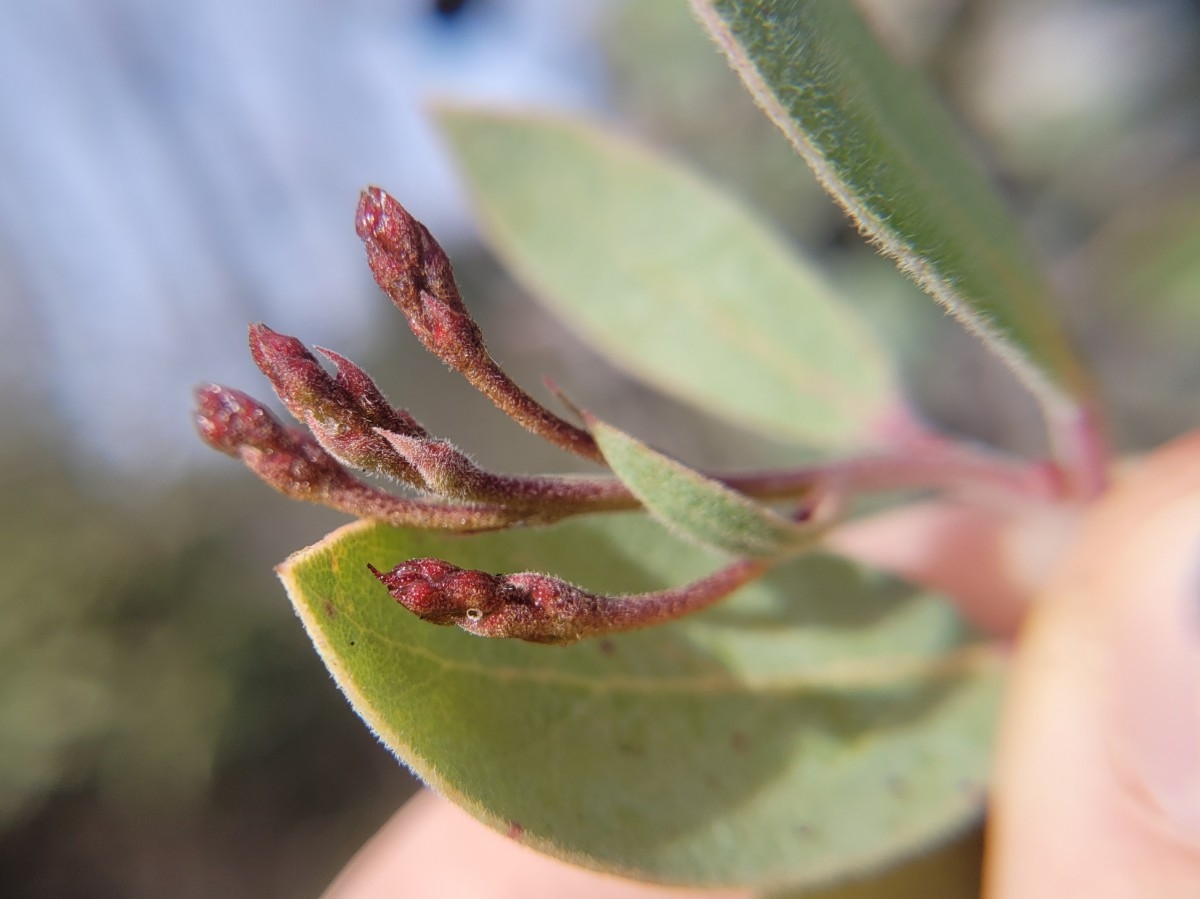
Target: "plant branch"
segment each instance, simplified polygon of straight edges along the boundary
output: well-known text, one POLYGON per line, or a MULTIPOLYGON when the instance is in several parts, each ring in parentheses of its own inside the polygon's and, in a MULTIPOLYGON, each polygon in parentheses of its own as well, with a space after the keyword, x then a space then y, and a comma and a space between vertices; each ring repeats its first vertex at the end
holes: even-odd
MULTIPOLYGON (((331 350, 319 349, 337 368, 332 376, 299 340, 254 323, 248 332, 252 356, 290 412, 310 429, 311 435, 285 427, 255 400, 239 392, 214 386, 197 391, 197 424, 208 443, 242 461, 282 493, 363 517, 399 525, 467 531, 555 521, 577 514, 638 508, 639 501, 623 483, 610 477, 499 474, 485 470, 449 442, 435 438, 406 410, 392 406, 370 377, 354 363, 331 350), (436 496, 437 500, 398 497, 357 480, 344 466, 392 478, 436 496)), ((1104 459, 1090 418, 1070 431, 1083 476, 1042 463, 1012 460, 940 436, 901 411, 885 419, 877 435, 885 449, 861 456, 767 471, 703 475, 757 500, 794 500, 817 492, 842 499, 853 494, 915 488, 984 492, 1046 501, 1096 488, 1104 459)), ((356 222, 374 277, 401 310, 420 341, 526 428, 564 449, 605 464, 593 435, 545 409, 517 386, 487 353, 482 333, 463 304, 447 256, 425 228, 384 191, 372 187, 361 195, 356 222)), ((549 381, 547 387, 573 411, 580 411, 549 381)))
POLYGON ((424 486, 419 474, 378 435, 377 428, 418 437, 429 437, 428 432, 406 411, 390 405, 369 376, 346 358, 330 351, 321 351, 338 366, 337 376, 332 378, 298 339, 274 331, 259 322, 249 327, 249 344, 254 361, 270 381, 281 401, 297 420, 307 424, 321 446, 343 464, 374 474, 392 478, 417 487, 424 486))
POLYGON ((356 231, 365 244, 369 266, 378 284, 406 317, 413 332, 423 345, 475 387, 518 424, 562 449, 601 465, 603 458, 588 432, 558 416, 531 397, 508 376, 487 352, 481 331, 462 301, 448 257, 427 229, 381 188, 372 187, 362 192, 356 215, 356 231))
POLYGON ((455 625, 476 636, 515 638, 532 642, 566 644, 585 638, 639 629, 683 617, 714 604, 765 572, 773 562, 760 559, 740 559, 692 583, 659 591, 633 595, 615 596, 596 594, 554 576, 533 572, 499 575, 457 567, 437 559, 407 560, 385 574, 371 565, 367 566, 394 599, 424 620, 441 625, 455 625))
POLYGON ((424 480, 427 489, 441 496, 478 502, 492 502, 516 508, 537 507, 550 508, 566 514, 623 510, 637 508, 639 503, 625 486, 615 478, 568 475, 511 475, 495 473, 482 468, 451 443, 444 440, 414 438, 404 434, 379 431, 393 448, 424 480))
POLYGON ((438 503, 399 497, 369 486, 353 476, 308 433, 284 425, 262 404, 242 392, 217 385, 207 385, 197 389, 195 421, 202 438, 215 449, 242 460, 261 479, 289 497, 321 504, 357 517, 372 519, 399 526, 470 531, 499 529, 524 522, 527 518, 517 511, 498 506, 438 503))
MULTIPOLYGON (((818 489, 833 489, 846 494, 874 493, 905 489, 934 489, 952 491, 988 491, 1030 499, 1049 500, 1060 491, 1051 465, 1017 460, 947 440, 929 441, 925 447, 886 451, 792 467, 749 472, 700 472, 706 476, 757 500, 799 499, 818 489)), ((484 502, 550 504, 578 507, 580 511, 608 511, 637 507, 627 488, 611 477, 556 475, 525 476, 497 474, 481 468, 446 441, 421 440, 403 435, 382 433, 425 481, 427 488, 445 496, 484 502)))

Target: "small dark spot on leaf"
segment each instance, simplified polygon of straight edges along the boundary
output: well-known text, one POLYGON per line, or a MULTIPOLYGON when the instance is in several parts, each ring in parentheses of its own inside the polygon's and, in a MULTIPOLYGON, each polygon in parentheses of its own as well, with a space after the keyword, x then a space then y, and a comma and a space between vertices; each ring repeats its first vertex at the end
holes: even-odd
POLYGON ((619 751, 625 754, 639 756, 645 754, 645 747, 638 743, 622 743, 618 745, 619 751))
POLYGON ((520 840, 524 834, 524 828, 518 821, 510 821, 506 836, 513 840, 520 840))
POLYGON ((355 641, 354 640, 350 640, 349 643, 350 646, 354 646, 355 645, 355 641))
POLYGON ((611 656, 616 650, 616 644, 611 640, 607 639, 603 639, 599 642, 598 647, 602 654, 611 656))
POLYGON ((744 752, 748 750, 750 746, 750 742, 746 734, 740 731, 734 731, 730 737, 730 746, 736 752, 744 752))
POLYGON ((325 599, 323 602, 323 609, 327 617, 334 618, 337 616, 337 610, 331 600, 325 599))

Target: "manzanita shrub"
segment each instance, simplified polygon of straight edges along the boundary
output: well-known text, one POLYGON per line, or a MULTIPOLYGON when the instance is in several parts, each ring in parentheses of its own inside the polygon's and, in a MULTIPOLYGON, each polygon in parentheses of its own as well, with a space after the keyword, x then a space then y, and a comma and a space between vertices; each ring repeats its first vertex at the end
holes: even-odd
POLYGON ((490 472, 389 402, 367 374, 335 351, 319 349, 337 370, 332 375, 301 342, 257 323, 249 330, 252 355, 302 429, 284 425, 249 395, 215 385, 197 391, 200 433, 281 492, 362 518, 284 562, 279 572, 305 628, 342 691, 376 734, 427 783, 486 823, 544 851, 583 865, 659 882, 777 888, 813 885, 897 860, 952 836, 981 815, 1003 659, 993 635, 974 636, 943 598, 828 553, 821 542, 861 496, 912 488, 1009 506, 1077 503, 1100 490, 1107 462, 1085 376, 1056 323, 1047 289, 1006 211, 921 79, 888 58, 850 4, 823 0, 692 0, 695 12, 757 100, 868 238, 1001 358, 1041 403, 1052 449, 1049 459, 1013 458, 938 434, 910 408, 886 349, 814 265, 799 257, 746 209, 671 162, 592 127, 558 118, 444 109, 438 116, 495 249, 527 286, 620 366, 713 414, 807 448, 819 460, 797 467, 732 475, 694 470, 575 405, 550 383, 558 413, 532 397, 491 358, 437 240, 382 189, 364 191, 355 221, 373 274, 424 345, 532 434, 608 470, 602 475, 512 475, 490 472), (362 480, 351 469, 404 484, 403 495, 362 480))

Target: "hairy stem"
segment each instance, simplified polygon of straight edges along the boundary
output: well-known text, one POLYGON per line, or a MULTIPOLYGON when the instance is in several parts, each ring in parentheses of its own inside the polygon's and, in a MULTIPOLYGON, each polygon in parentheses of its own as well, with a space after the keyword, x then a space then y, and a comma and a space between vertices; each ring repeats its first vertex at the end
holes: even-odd
POLYGON ((502 575, 460 568, 438 559, 414 559, 402 563, 386 573, 367 565, 393 598, 422 619, 439 625, 454 625, 476 636, 514 638, 532 642, 566 644, 585 638, 633 630, 676 619, 708 607, 764 573, 773 562, 760 559, 740 559, 703 578, 678 587, 636 595, 612 596, 597 594, 553 576, 531 572, 502 575))
POLYGON ((430 502, 396 496, 366 484, 354 477, 308 433, 283 425, 268 409, 245 393, 216 385, 197 388, 195 422, 202 437, 211 447, 242 460, 258 477, 289 497, 321 504, 357 517, 372 519, 399 526, 472 531, 499 529, 526 521, 529 515, 500 506, 430 502))
MULTIPOLYGON (((1051 466, 1009 458, 950 441, 931 442, 921 448, 887 451, 793 467, 747 472, 705 472, 701 473, 757 500, 799 499, 819 488, 833 488, 848 495, 921 488, 955 491, 983 490, 1030 499, 1052 499, 1059 489, 1051 466)), ((404 435, 384 434, 394 447, 418 472, 432 491, 472 501, 569 507, 581 511, 607 511, 637 507, 637 502, 626 487, 613 478, 566 475, 527 476, 498 474, 482 469, 444 442, 421 441, 404 435)))
POLYGON ((527 394, 489 355, 479 328, 462 301, 448 257, 426 228, 384 190, 373 186, 362 192, 356 215, 356 229, 366 248, 369 266, 379 286, 406 317, 413 332, 423 345, 471 384, 518 424, 559 448, 603 465, 603 459, 589 432, 559 417, 527 394))

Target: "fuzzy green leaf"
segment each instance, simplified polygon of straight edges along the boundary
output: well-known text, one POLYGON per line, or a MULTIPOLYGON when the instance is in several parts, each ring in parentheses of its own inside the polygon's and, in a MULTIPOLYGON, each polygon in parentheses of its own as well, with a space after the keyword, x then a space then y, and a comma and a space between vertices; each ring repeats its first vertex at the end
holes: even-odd
POLYGON ((544 851, 583 865, 661 882, 771 886, 822 882, 922 850, 976 819, 982 805, 998 690, 998 660, 988 649, 971 644, 954 612, 935 597, 824 556, 806 556, 775 571, 712 609, 667 626, 561 648, 481 638, 422 622, 395 604, 365 568, 430 555, 489 571, 548 570, 607 593, 642 592, 693 579, 719 564, 704 551, 677 541, 643 515, 576 519, 548 529, 458 537, 358 523, 286 561, 279 570, 300 618, 338 684, 373 730, 426 781, 486 823, 544 851))
POLYGON ((750 212, 671 162, 579 123, 554 118, 443 109, 438 118, 464 173, 490 243, 527 286, 618 364, 669 392, 743 424, 821 448, 861 445, 899 401, 885 353, 820 275, 802 262, 750 212))
POLYGON ((691 0, 694 9, 766 113, 783 130, 829 192, 884 252, 1007 362, 1057 419, 1070 414, 1087 394, 1085 378, 1056 321, 1049 292, 1002 201, 967 152, 954 124, 918 74, 894 62, 876 41, 852 3, 823 0, 691 0))
POLYGON ((624 432, 587 414, 585 421, 610 468, 652 515, 676 533, 701 544, 736 555, 769 557, 780 556, 813 545, 821 531, 818 527, 798 525, 749 498, 652 449, 624 432))

